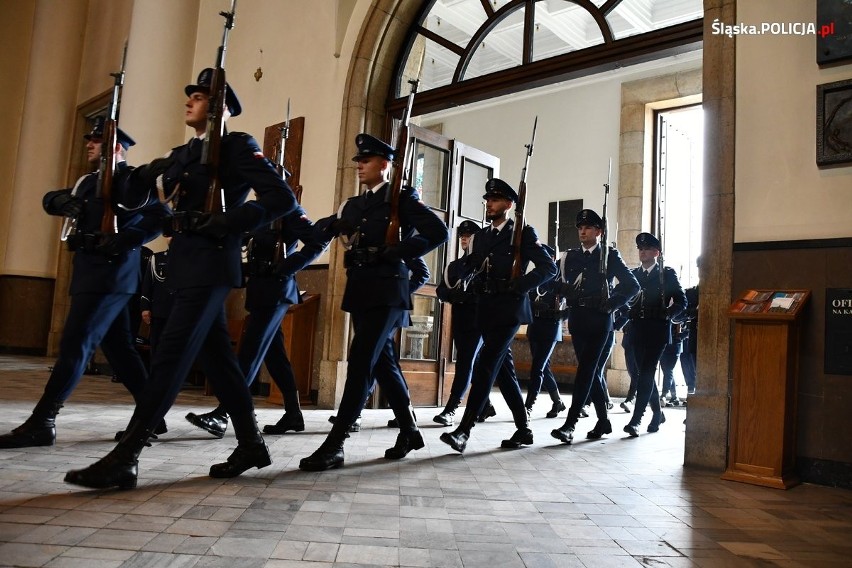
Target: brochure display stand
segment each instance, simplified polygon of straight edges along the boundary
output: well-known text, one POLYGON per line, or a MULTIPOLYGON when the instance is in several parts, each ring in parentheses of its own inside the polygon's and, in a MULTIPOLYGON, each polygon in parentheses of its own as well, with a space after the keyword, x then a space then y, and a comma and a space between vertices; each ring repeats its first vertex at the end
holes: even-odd
POLYGON ((799 483, 795 470, 796 407, 800 325, 804 307, 810 296, 809 290, 748 290, 730 306, 729 317, 735 322, 733 374, 728 464, 723 479, 782 489, 791 487, 799 483))

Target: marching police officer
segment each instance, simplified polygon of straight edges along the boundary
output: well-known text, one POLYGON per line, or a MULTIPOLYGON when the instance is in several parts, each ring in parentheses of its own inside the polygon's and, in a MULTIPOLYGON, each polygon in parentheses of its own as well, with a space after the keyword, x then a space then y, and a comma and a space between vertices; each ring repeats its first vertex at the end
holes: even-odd
MULTIPOLYGON (((134 144, 133 138, 118 128, 115 155, 117 163, 112 185, 112 207, 117 217, 118 232, 114 234, 100 233, 105 204, 96 194, 98 171, 83 175, 72 188, 48 192, 43 199, 43 207, 48 214, 66 217, 66 224, 77 226, 66 236, 69 249, 75 252, 70 286, 71 306, 64 326, 57 359, 41 397, 29 418, 10 433, 0 436, 0 448, 14 448, 34 446, 49 446, 55 444, 55 417, 79 382, 89 360, 99 344, 113 369, 135 400, 139 399, 147 379, 144 363, 134 345, 135 330, 131 330, 128 302, 138 289, 141 270, 140 246, 159 233, 159 225, 141 216, 138 209, 156 199, 147 192, 134 192, 128 181, 131 170, 125 160, 127 149, 134 144)), ((98 116, 91 131, 85 135, 88 163, 94 167, 99 163, 102 149, 104 120, 98 116)), ((166 431, 165 422, 153 424, 158 434, 166 431)))
POLYGON ((357 165, 359 181, 367 187, 366 192, 343 203, 337 214, 317 222, 317 226, 330 237, 342 235, 348 248, 343 258, 348 276, 341 309, 350 313, 354 334, 349 350, 346 384, 335 422, 326 439, 314 453, 300 461, 300 470, 319 471, 342 466, 344 462, 343 444, 350 426, 361 412, 371 391, 374 379, 378 382, 393 411, 400 429, 395 445, 384 453, 386 459, 401 459, 411 451, 422 448, 424 443, 415 421, 406 384, 397 367, 389 372, 376 372, 377 361, 383 357, 386 363, 396 359, 389 336, 405 322, 412 303, 409 287, 409 270, 402 259, 422 256, 448 239, 447 227, 419 198, 416 191, 409 187, 401 188, 398 203, 400 238, 398 244, 386 243, 386 235, 392 211, 391 186, 386 180, 395 149, 384 142, 363 132, 356 137, 358 152, 353 158, 357 165))
MULTIPOLYGON (((476 234, 470 246, 472 251, 467 261, 474 288, 478 295, 476 319, 483 343, 474 366, 471 390, 463 417, 454 432, 444 432, 439 438, 458 452, 464 452, 476 419, 483 411, 494 383, 510 350, 511 343, 521 324, 531 322, 532 316, 528 292, 556 276, 556 267, 553 260, 540 244, 535 229, 528 225, 517 227, 507 213, 519 199, 516 191, 503 180, 492 178, 485 183, 486 216, 492 225, 476 234), (521 231, 521 277, 512 279, 513 259, 512 236, 514 230, 521 231), (535 266, 530 272, 526 270, 530 262, 535 266)), ((533 434, 529 427, 529 419, 516 377, 512 374, 512 385, 501 383, 501 390, 513 415, 516 431, 510 438, 502 442, 503 448, 516 448, 533 443, 533 434)))
MULTIPOLYGON (((299 432, 305 429, 294 372, 285 349, 281 323, 291 305, 301 303, 301 298, 295 274, 321 255, 328 243, 319 239, 312 223, 300 205, 296 210, 277 220, 269 227, 254 232, 249 239, 245 307, 249 315, 240 344, 238 359, 249 386, 253 383, 260 369, 261 364, 265 363, 271 377, 282 394, 286 413, 276 424, 264 426, 264 434, 283 434, 290 430, 299 432), (299 240, 305 245, 297 251, 299 240)), ((187 413, 186 420, 218 438, 223 438, 228 425, 229 417, 222 401, 213 411, 203 414, 187 413)))
MULTIPOLYGON (((265 467, 272 462, 257 425, 251 395, 231 346, 225 316, 225 300, 231 289, 241 284, 240 250, 242 233, 256 229, 294 210, 298 206, 293 192, 249 134, 234 132, 222 136, 218 169, 226 213, 204 212, 210 181, 209 168, 201 160, 208 118, 212 69, 205 69, 199 74, 197 84, 186 85, 185 123, 197 132, 188 144, 173 149, 169 157, 153 162, 145 168, 144 179, 156 186, 173 205, 174 215, 168 219, 167 228, 173 237, 169 252, 168 278, 175 293, 173 305, 152 361, 150 380, 121 441, 108 455, 85 469, 67 472, 65 482, 92 488, 134 488, 137 481, 139 456, 148 439, 151 430, 171 407, 193 362, 197 360, 232 419, 238 445, 227 461, 210 467, 210 477, 234 477, 253 467, 265 467), (258 200, 245 202, 251 188, 255 191, 258 200)), ((241 106, 232 88, 226 84, 224 118, 240 115, 241 106)))
POLYGON ((587 433, 587 438, 597 439, 613 431, 607 416, 606 396, 600 369, 605 363, 610 352, 604 350, 613 329, 613 313, 638 292, 639 286, 634 276, 627 267, 616 249, 608 248, 605 275, 601 270, 602 248, 600 244, 603 222, 599 215, 592 210, 584 209, 575 217, 581 248, 567 250, 561 259, 560 266, 563 283, 562 292, 568 306, 568 323, 578 363, 571 405, 563 426, 550 432, 553 437, 567 443, 571 443, 575 427, 585 402, 590 395, 597 415, 597 422, 594 428, 587 433), (618 284, 613 288, 613 279, 618 279, 618 284))
POLYGON ((686 304, 686 296, 673 269, 663 266, 658 262, 661 252, 661 243, 655 236, 644 232, 637 235, 636 240, 641 266, 632 271, 641 286, 640 294, 632 300, 629 315, 631 320, 630 327, 639 376, 635 406, 631 419, 623 430, 631 437, 637 437, 640 423, 649 402, 654 415, 647 428, 647 432, 657 432, 665 417, 660 407, 660 398, 655 379, 656 371, 665 347, 672 342, 672 329, 671 320, 684 311, 686 304))
MULTIPOLYGON (((560 295, 561 281, 558 274, 555 278, 537 287, 530 291, 530 299, 532 303, 533 319, 526 329, 531 355, 529 385, 525 405, 530 414, 542 387, 548 392, 552 402, 551 410, 545 415, 549 418, 554 418, 566 408, 561 398, 556 381, 550 366, 550 360, 556 343, 562 340, 562 321, 564 310, 564 302, 560 295)), ((556 253, 550 246, 542 244, 542 246, 553 259, 556 253)))
POLYGON ((481 343, 481 336, 477 327, 475 318, 477 297, 469 287, 469 282, 464 278, 467 274, 466 263, 467 250, 473 235, 480 230, 480 226, 472 220, 465 220, 457 228, 460 249, 463 251, 463 256, 448 263, 441 281, 436 290, 437 298, 452 305, 451 334, 456 350, 455 372, 449 399, 444 409, 433 418, 434 422, 446 426, 453 426, 455 414, 470 384, 473 362, 481 343))

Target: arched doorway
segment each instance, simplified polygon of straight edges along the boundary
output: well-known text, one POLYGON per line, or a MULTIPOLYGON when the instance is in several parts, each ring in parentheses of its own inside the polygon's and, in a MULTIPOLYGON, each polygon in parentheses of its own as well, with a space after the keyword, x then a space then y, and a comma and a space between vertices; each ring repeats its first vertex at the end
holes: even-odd
MULTIPOLYGON (((715 262, 707 266, 702 284, 701 317, 702 344, 699 349, 699 380, 706 385, 706 391, 690 409, 687 437, 686 464, 724 468, 727 442, 727 393, 729 345, 729 327, 723 313, 731 298, 730 286, 733 234, 733 109, 734 82, 721 80, 734 74, 732 42, 726 44, 707 32, 704 39, 704 76, 707 137, 705 167, 707 202, 704 212, 704 247, 712 247, 715 262), (698 449, 691 453, 690 446, 698 449)), ((382 133, 388 109, 393 111, 393 104, 387 105, 388 94, 396 77, 395 70, 387 63, 398 59, 406 41, 406 32, 419 15, 424 4, 405 0, 375 0, 362 27, 348 75, 342 113, 336 201, 340 202, 357 192, 355 170, 348 158, 354 154, 354 137, 361 131, 382 133)), ((348 341, 348 315, 339 310, 345 276, 340 251, 335 248, 331 251, 329 288, 325 298, 331 319, 324 344, 320 372, 319 401, 321 405, 334 406, 343 390, 348 341)), ((705 22, 712 22, 715 17, 731 19, 735 14, 735 2, 723 0, 704 0, 705 22)))

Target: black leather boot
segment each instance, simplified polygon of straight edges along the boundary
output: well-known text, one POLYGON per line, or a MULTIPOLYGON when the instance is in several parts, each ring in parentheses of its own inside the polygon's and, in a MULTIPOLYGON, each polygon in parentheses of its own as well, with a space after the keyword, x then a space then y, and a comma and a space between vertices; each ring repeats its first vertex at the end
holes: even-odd
POLYGON ((343 447, 344 441, 348 435, 345 428, 335 424, 326 439, 314 453, 307 457, 300 460, 299 469, 306 471, 322 471, 330 469, 344 466, 344 451, 343 447))
MULTIPOLYGON (((396 417, 387 421, 387 427, 392 428, 400 428, 399 421, 396 417)), ((411 412, 414 418, 415 424, 417 419, 416 417, 416 413, 411 412)))
POLYGON ((549 393, 551 399, 553 403, 551 409, 547 412, 546 417, 549 418, 553 418, 557 417, 559 413, 566 410, 566 406, 562 400, 560 394, 558 390, 549 393))
MULTIPOLYGON (((163 434, 168 432, 167 424, 164 419, 154 428, 150 438, 152 440, 157 440, 159 434, 163 434)), ((124 437, 125 430, 121 430, 116 432, 114 439, 115 441, 119 441, 124 437)))
POLYGON ((468 405, 458 426, 453 432, 443 432, 439 439, 460 453, 464 452, 472 429, 477 421, 476 413, 468 405))
POLYGON ((459 398, 451 397, 442 412, 433 417, 433 422, 446 426, 452 426, 454 422, 455 413, 461 402, 459 398))
POLYGON ((69 471, 64 478, 64 482, 84 487, 98 489, 106 489, 114 487, 121 489, 132 489, 136 487, 138 474, 138 458, 143 448, 150 445, 149 441, 152 431, 143 427, 134 417, 129 424, 125 434, 113 450, 98 461, 84 469, 69 471))
POLYGON ((225 462, 212 465, 209 471, 210 478, 230 478, 238 476, 247 470, 255 467, 260 469, 272 463, 268 449, 260 433, 254 412, 248 412, 243 415, 234 415, 233 418, 235 435, 238 442, 238 446, 225 462))
POLYGON ((563 426, 557 429, 552 430, 551 436, 565 443, 571 444, 573 437, 573 433, 578 419, 577 415, 573 417, 569 409, 569 413, 563 426))
POLYGON ((265 425, 263 429, 264 434, 280 435, 289 431, 300 432, 305 430, 304 419, 300 408, 298 392, 294 392, 285 394, 284 399, 285 413, 279 421, 273 425, 265 425))
POLYGON ((611 422, 607 419, 599 419, 592 430, 587 433, 587 439, 599 439, 605 435, 612 433, 612 427, 611 422))
POLYGON ((425 445, 421 434, 416 425, 416 418, 410 405, 403 411, 395 414, 400 430, 395 445, 385 451, 385 459, 401 459, 406 456, 409 452, 423 448, 425 445))
POLYGON ((5 449, 42 446, 51 446, 55 444, 55 418, 63 404, 54 401, 48 402, 40 400, 37 404, 29 418, 21 425, 17 427, 7 434, 0 436, 0 448, 5 449))
POLYGON ((516 449, 520 448, 524 445, 529 445, 533 444, 533 434, 529 426, 529 418, 527 414, 526 407, 522 407, 513 411, 514 420, 517 430, 509 439, 501 441, 501 447, 505 449, 516 449))
POLYGON ((186 415, 186 420, 195 426, 206 431, 217 438, 223 438, 228 426, 229 416, 223 407, 219 406, 211 412, 203 414, 196 414, 191 412, 186 415))
POLYGON ((486 402, 486 405, 483 410, 482 413, 478 416, 476 421, 482 423, 488 418, 493 417, 497 415, 495 407, 491 404, 490 399, 486 402))
POLYGON ((655 414, 647 428, 647 432, 651 433, 655 433, 659 431, 660 425, 666 422, 666 417, 662 410, 660 410, 659 417, 655 414))

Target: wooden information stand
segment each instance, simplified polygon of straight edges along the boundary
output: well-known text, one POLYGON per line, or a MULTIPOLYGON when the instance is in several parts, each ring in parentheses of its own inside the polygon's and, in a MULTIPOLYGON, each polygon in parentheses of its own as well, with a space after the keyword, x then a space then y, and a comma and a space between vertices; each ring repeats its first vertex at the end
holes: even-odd
POLYGON ((799 337, 803 308, 810 296, 809 290, 748 290, 730 306, 729 315, 735 324, 732 398, 728 464, 723 479, 782 489, 786 489, 800 483, 794 471, 795 462, 797 378, 799 355, 799 337))

